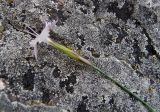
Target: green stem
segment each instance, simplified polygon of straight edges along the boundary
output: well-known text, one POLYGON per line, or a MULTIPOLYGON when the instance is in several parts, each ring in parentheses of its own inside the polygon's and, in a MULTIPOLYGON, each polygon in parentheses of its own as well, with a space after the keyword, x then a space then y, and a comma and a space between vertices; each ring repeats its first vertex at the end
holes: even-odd
POLYGON ((139 97, 131 92, 125 87, 120 84, 120 83, 108 76, 101 70, 97 67, 90 63, 89 61, 82 57, 78 55, 78 54, 64 46, 54 41, 49 38, 48 39, 48 44, 60 51, 66 54, 73 59, 78 60, 76 61, 80 61, 88 65, 89 65, 99 72, 101 73, 99 75, 102 77, 111 81, 116 85, 122 89, 123 91, 127 93, 135 99, 140 102, 147 108, 149 112, 156 112, 156 110, 150 106, 150 105, 145 102, 139 97))
POLYGON ((140 102, 147 108, 149 112, 156 112, 156 110, 150 106, 150 105, 145 102, 139 97, 133 93, 129 91, 126 87, 122 86, 120 83, 108 76, 101 70, 97 67, 93 65, 91 65, 93 68, 99 72, 100 72, 100 75, 106 79, 110 80, 111 81, 116 85, 121 88, 121 89, 127 93, 135 99, 140 102))

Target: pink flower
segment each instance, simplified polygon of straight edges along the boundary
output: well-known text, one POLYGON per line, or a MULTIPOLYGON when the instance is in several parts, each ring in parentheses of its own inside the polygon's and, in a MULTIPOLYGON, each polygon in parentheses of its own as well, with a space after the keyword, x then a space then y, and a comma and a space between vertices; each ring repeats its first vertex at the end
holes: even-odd
POLYGON ((38 55, 37 44, 38 43, 39 43, 43 42, 48 44, 49 32, 53 26, 54 28, 56 24, 56 21, 52 21, 54 22, 46 22, 46 24, 44 28, 40 34, 37 34, 35 31, 30 28, 34 33, 34 35, 37 37, 33 40, 32 41, 31 39, 30 46, 34 48, 34 54, 36 59, 36 61, 38 56, 36 55, 38 55))

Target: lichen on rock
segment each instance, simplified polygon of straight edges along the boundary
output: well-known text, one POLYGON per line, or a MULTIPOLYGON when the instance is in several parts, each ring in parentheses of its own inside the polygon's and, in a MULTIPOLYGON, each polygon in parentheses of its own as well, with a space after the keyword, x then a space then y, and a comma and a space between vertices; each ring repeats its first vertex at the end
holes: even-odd
POLYGON ((97 112, 106 111, 110 112, 114 111, 123 112, 148 111, 139 103, 138 103, 131 97, 122 91, 111 82, 104 79, 98 76, 96 71, 85 65, 79 63, 72 60, 62 53, 43 44, 44 43, 37 44, 39 60, 37 62, 32 54, 32 49, 28 43, 35 38, 35 37, 23 32, 24 28, 23 23, 27 24, 39 34, 45 26, 45 21, 50 21, 57 20, 56 27, 52 28, 54 32, 52 38, 61 43, 65 44, 73 49, 78 50, 81 55, 97 65, 100 68, 115 79, 125 85, 133 92, 139 96, 145 101, 152 105, 160 112, 160 86, 159 82, 160 78, 160 46, 159 42, 160 32, 160 13, 159 1, 157 1, 153 7, 147 5, 148 0, 141 1, 125 0, 40 0, 15 0, 11 3, 3 0, 0 3, 0 23, 2 23, 3 29, 0 34, 3 38, 0 37, 0 79, 2 79, 5 84, 5 88, 0 91, 0 107, 1 111, 9 112, 14 109, 14 111, 35 111, 80 112, 97 112))

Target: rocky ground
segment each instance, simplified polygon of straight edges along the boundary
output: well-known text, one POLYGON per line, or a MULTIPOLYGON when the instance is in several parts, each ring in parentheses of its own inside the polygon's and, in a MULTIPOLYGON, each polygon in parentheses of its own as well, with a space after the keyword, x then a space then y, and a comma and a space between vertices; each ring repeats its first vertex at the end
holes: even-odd
POLYGON ((44 26, 46 21, 58 20, 56 26, 51 34, 51 38, 64 45, 78 51, 81 55, 89 60, 104 71, 109 75, 120 82, 151 105, 156 108, 158 112, 160 111, 160 0, 0 0, 0 110, 4 112, 147 112, 146 108, 141 104, 125 93, 111 82, 102 78, 97 75, 98 73, 91 68, 87 66, 74 61, 62 53, 45 44, 38 44, 38 60, 35 59, 29 43, 35 37, 28 34, 23 30, 30 30, 25 28, 24 24, 29 26, 39 33, 40 33, 44 26))

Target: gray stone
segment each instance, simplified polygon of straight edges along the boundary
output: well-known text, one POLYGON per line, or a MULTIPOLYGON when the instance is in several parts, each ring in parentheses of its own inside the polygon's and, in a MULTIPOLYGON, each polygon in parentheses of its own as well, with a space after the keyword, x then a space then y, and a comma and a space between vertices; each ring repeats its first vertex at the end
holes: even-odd
POLYGON ((50 36, 56 41, 70 48, 74 49, 104 71, 110 76, 118 81, 151 105, 156 108, 157 112, 160 111, 160 38, 160 1, 156 0, 145 0, 141 1, 127 0, 47 0, 16 0, 10 1, 0 0, 0 20, 2 29, 0 36, 0 77, 6 85, 5 89, 0 90, 0 107, 1 111, 10 112, 12 111, 17 112, 94 112, 147 112, 146 108, 108 80, 101 78, 96 71, 86 65, 76 62, 57 50, 45 44, 38 44, 38 60, 35 60, 32 50, 29 45, 30 41, 35 38, 35 37, 24 32, 24 23, 33 28, 36 32, 41 33, 46 21, 58 20, 58 21, 50 36))

